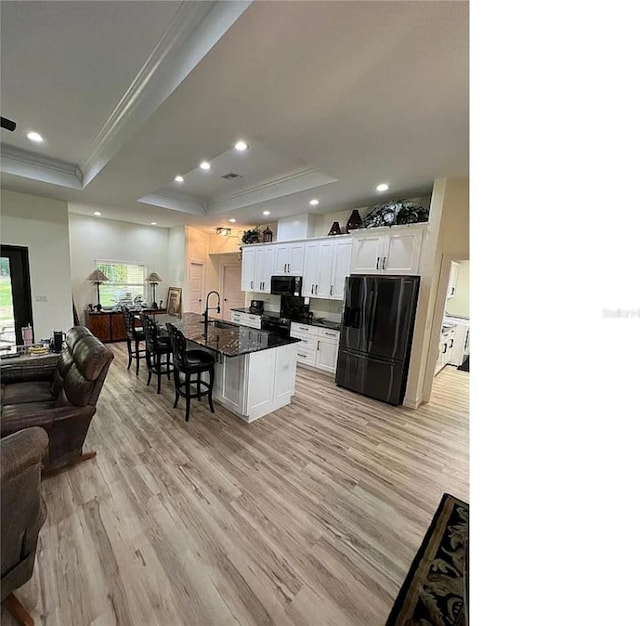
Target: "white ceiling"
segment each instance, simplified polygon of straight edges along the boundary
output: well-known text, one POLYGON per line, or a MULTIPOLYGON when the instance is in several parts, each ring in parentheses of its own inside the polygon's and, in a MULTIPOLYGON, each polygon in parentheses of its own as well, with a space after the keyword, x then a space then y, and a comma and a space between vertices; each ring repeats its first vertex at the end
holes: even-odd
POLYGON ((68 200, 72 211, 89 214, 98 208, 104 217, 169 226, 185 223, 212 227, 233 216, 241 223, 258 223, 311 210, 309 199, 321 200, 313 212, 326 212, 365 206, 390 198, 418 195, 429 190, 435 177, 468 175, 469 96, 468 2, 256 2, 252 3, 94 2, 2 2, 2 114, 18 122, 16 133, 2 132, 2 187, 68 200), (83 175, 53 176, 66 167, 50 158, 80 167, 83 175), (37 147, 23 137, 33 127, 47 140, 37 147), (249 150, 239 154, 232 147, 240 137, 249 143, 249 150), (382 195, 374 190, 378 182, 389 182, 390 190, 382 195), (197 168, 203 158, 213 165, 208 173, 197 168), (220 178, 231 170, 243 177, 228 181, 220 178), (186 177, 181 186, 172 181, 177 173, 186 177))

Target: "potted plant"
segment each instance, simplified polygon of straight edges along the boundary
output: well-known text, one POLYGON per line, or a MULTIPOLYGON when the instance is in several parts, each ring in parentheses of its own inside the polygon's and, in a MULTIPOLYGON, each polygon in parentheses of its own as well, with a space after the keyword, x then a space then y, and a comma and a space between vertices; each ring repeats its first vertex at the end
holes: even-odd
POLYGON ((257 226, 253 229, 244 231, 242 238, 242 243, 246 245, 247 244, 260 243, 261 237, 261 232, 257 226))

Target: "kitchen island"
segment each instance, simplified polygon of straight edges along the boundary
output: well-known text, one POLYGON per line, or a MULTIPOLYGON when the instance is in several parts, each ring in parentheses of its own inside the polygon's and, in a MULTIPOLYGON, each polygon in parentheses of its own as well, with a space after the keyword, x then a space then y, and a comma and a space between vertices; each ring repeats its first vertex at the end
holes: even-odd
POLYGON ((251 422, 289 404, 295 389, 296 361, 296 344, 299 340, 221 320, 209 320, 205 339, 203 316, 195 313, 185 313, 180 316, 156 315, 156 321, 161 329, 169 322, 183 332, 191 348, 205 349, 214 353, 216 357, 214 388, 214 400, 245 421, 251 422))

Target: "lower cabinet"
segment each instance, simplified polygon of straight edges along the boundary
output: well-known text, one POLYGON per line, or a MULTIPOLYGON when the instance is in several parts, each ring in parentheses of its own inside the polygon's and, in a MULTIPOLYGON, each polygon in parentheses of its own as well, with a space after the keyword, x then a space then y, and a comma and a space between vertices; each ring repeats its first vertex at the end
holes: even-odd
POLYGON ((291 336, 300 339, 300 342, 295 344, 298 364, 314 368, 332 374, 336 372, 337 359, 338 355, 339 331, 293 322, 291 326, 291 336))
MULTIPOLYGON (((105 311, 101 312, 85 312, 85 325, 94 335, 104 343, 111 342, 123 341, 127 339, 126 327, 123 313, 118 311, 105 311)), ((149 315, 162 314, 166 313, 166 309, 146 309, 141 311, 149 315)), ((138 312, 134 311, 135 315, 138 312)))

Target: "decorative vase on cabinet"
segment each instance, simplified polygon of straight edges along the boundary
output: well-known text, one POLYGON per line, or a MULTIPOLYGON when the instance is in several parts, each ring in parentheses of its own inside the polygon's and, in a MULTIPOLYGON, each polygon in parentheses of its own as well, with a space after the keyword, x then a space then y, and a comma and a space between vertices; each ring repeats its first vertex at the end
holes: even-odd
POLYGON ((346 232, 348 233, 352 230, 359 229, 362 225, 362 220, 357 209, 354 209, 352 212, 346 225, 346 232))
POLYGON ((328 234, 328 236, 338 235, 342 234, 341 231, 338 221, 334 221, 332 225, 328 234))

